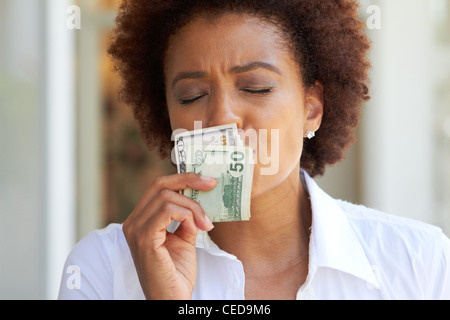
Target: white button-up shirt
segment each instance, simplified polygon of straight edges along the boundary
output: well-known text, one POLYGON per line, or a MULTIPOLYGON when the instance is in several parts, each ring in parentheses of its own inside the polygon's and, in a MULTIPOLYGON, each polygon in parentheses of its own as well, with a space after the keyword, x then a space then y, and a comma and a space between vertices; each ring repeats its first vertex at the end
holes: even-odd
MULTIPOLYGON (((305 173, 307 187, 311 198, 312 214, 312 225, 309 248, 309 263, 307 280, 297 291, 297 299, 450 299, 450 241, 439 228, 416 221, 389 215, 370 209, 334 199, 328 195, 305 173)), ((59 299, 145 299, 135 268, 121 225, 113 224, 104 229, 92 232, 77 244, 67 259, 61 283, 59 299)), ((198 265, 197 279, 192 299, 245 299, 245 273, 242 263, 234 256, 220 249, 210 238, 207 232, 199 231, 196 244, 198 265)))

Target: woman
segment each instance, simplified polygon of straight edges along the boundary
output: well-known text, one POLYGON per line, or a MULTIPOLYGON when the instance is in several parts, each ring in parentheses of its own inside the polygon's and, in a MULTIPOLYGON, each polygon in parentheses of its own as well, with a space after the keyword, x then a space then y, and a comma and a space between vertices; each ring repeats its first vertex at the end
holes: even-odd
MULTIPOLYGON (((265 1, 125 0, 120 8, 110 52, 124 81, 121 98, 132 107, 147 145, 160 149, 162 156, 170 155, 172 131, 181 128, 192 130, 196 121, 201 121, 204 128, 233 123, 244 132, 249 130, 274 129, 279 131, 279 170, 273 175, 261 175, 262 163, 256 163, 251 198, 251 221, 211 224, 198 203, 177 192, 189 188, 207 191, 215 188, 216 180, 191 173, 160 177, 149 188, 123 225, 114 225, 92 233, 78 243, 68 258, 66 266, 75 265, 79 267, 81 278, 79 290, 67 285, 71 274, 64 274, 60 294, 61 299, 280 299, 369 299, 450 298, 449 268, 450 242, 437 228, 332 199, 321 190, 311 178, 324 173, 326 165, 337 163, 353 139, 353 131, 358 122, 360 105, 368 99, 367 74, 370 65, 366 57, 369 43, 357 18, 357 3, 349 0, 265 1), (181 223, 174 233, 166 231, 173 220, 181 223)), ((270 144, 258 141, 259 150, 270 144)))

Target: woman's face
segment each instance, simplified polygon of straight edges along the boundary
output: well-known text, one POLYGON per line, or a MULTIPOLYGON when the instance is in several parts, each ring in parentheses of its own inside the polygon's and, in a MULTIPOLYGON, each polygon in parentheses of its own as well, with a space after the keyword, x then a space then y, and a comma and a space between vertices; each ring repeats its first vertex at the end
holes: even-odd
POLYGON ((298 65, 288 48, 278 28, 262 19, 248 15, 229 14, 213 20, 198 18, 180 30, 171 40, 165 59, 166 97, 172 130, 179 129, 194 130, 194 121, 202 121, 203 128, 232 123, 236 123, 241 133, 249 133, 248 137, 257 137, 256 146, 253 139, 246 140, 256 151, 252 197, 260 195, 283 182, 294 170, 298 170, 306 130, 316 131, 319 127, 322 113, 321 90, 308 90, 308 96, 303 88, 298 65))

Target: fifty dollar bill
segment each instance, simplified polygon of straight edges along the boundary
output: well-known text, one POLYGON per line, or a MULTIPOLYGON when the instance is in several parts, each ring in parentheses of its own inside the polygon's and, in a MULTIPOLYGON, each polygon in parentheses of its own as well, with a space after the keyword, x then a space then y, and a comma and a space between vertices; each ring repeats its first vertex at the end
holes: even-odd
POLYGON ((202 145, 188 145, 186 149, 186 172, 194 172, 202 175, 216 178, 217 184, 215 188, 209 191, 202 191, 190 189, 185 190, 184 195, 187 196, 200 203, 207 216, 214 222, 237 221, 246 220, 250 220, 250 202, 253 177, 253 150, 249 147, 237 145, 238 146, 202 145))

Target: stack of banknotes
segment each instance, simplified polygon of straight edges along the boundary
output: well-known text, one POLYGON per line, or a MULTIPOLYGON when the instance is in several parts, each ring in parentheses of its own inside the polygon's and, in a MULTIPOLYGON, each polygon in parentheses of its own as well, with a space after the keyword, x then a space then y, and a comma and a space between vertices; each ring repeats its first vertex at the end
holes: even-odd
POLYGON ((242 221, 250 219, 250 205, 253 176, 254 161, 252 148, 245 146, 238 133, 236 124, 229 124, 220 126, 207 128, 176 134, 174 138, 175 144, 175 155, 178 173, 193 172, 206 176, 216 178, 217 184, 215 188, 209 191, 202 191, 190 189, 183 190, 184 195, 189 197, 198 202, 212 222, 242 221))

